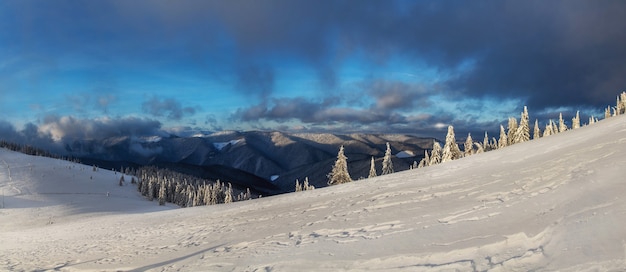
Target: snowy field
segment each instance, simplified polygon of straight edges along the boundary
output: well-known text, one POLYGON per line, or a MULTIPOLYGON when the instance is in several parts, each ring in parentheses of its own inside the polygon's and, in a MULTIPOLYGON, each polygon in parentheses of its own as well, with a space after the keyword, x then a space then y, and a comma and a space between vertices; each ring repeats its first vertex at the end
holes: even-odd
POLYGON ((161 206, 141 198, 133 185, 117 186, 121 174, 57 160, 28 156, 0 149, 0 186, 3 196, 0 212, 0 270, 17 271, 51 270, 60 271, 339 271, 347 270, 404 271, 432 270, 437 271, 555 271, 625 271, 626 264, 626 118, 622 116, 608 119, 590 126, 459 160, 343 185, 237 203, 181 209, 173 206, 161 206))

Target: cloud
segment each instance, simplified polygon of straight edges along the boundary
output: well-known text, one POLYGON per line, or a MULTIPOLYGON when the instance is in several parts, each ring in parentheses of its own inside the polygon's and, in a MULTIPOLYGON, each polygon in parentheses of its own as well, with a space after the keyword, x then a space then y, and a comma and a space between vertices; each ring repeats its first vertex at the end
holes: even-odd
MULTIPOLYGON (((12 58, 0 64, 0 70, 11 76, 0 76, 0 92, 8 93, 22 82, 38 82, 52 71, 62 69, 67 56, 86 59, 103 64, 99 69, 129 67, 129 63, 150 69, 181 66, 204 69, 202 75, 221 75, 236 89, 262 101, 252 107, 240 109, 234 114, 241 120, 301 120, 306 123, 328 123, 334 121, 372 123, 409 118, 398 111, 424 107, 434 95, 408 83, 381 81, 364 88, 373 104, 362 107, 337 103, 327 104, 322 96, 313 99, 272 97, 291 66, 312 68, 327 95, 341 89, 344 82, 354 79, 341 72, 356 59, 359 68, 376 76, 379 69, 400 59, 416 72, 422 65, 438 72, 432 78, 442 86, 437 90, 450 99, 472 97, 498 100, 517 99, 538 110, 557 106, 600 108, 612 102, 616 93, 626 88, 626 36, 622 28, 626 21, 626 3, 622 1, 555 0, 501 1, 497 0, 477 1, 342 1, 271 0, 265 1, 186 1, 173 5, 168 1, 115 1, 86 1, 77 5, 70 1, 57 1, 53 4, 18 1, 5 4, 0 11, 0 17, 10 21, 0 25, 4 38, 13 41, 5 49, 12 58)), ((195 113, 194 107, 184 107, 176 100, 153 97, 144 103, 142 109, 153 116, 177 120, 195 113)), ((99 97, 96 102, 104 109, 115 99, 99 97)))
POLYGON ((362 87, 368 91, 365 92, 375 99, 375 103, 372 108, 379 111, 404 110, 415 108, 417 106, 426 107, 429 94, 426 85, 411 84, 399 81, 394 81, 379 79, 380 80, 368 81, 361 84, 362 87))
POLYGON ((130 136, 144 136, 161 135, 160 129, 162 124, 155 120, 132 117, 116 118, 80 119, 70 116, 56 116, 53 115, 45 117, 42 124, 38 126, 37 130, 40 135, 49 137, 55 141, 74 141, 72 140, 104 139, 109 137, 130 136))
POLYGON ((146 101, 142 105, 142 110, 146 113, 150 114, 156 117, 165 117, 171 120, 181 120, 185 116, 193 115, 196 111, 196 109, 192 107, 183 107, 180 102, 175 99, 171 98, 159 98, 155 96, 146 101))

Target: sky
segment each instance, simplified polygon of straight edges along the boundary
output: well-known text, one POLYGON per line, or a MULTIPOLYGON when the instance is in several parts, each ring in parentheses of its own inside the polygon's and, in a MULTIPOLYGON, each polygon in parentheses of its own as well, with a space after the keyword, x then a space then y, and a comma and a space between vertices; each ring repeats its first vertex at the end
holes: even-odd
POLYGON ((510 116, 518 117, 524 105, 528 106, 531 120, 539 119, 541 125, 563 112, 568 121, 580 109, 584 119, 590 115, 599 116, 626 86, 626 1, 539 1, 418 1, 324 1, 277 0, 185 1, 66 1, 0 0, 0 136, 29 138, 44 137, 54 140, 141 134, 169 133, 187 135, 198 131, 255 130, 350 133, 354 132, 405 133, 443 138, 447 125, 453 125, 458 134, 471 133, 481 140, 483 131, 497 132, 510 116))

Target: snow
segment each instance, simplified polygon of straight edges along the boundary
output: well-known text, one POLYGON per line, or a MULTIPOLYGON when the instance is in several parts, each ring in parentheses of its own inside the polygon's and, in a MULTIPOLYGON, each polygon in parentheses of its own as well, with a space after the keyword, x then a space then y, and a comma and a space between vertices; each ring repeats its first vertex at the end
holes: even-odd
POLYGON ((274 181, 280 177, 279 175, 272 175, 270 178, 271 181, 274 181))
POLYGON ((397 158, 409 158, 414 157, 416 156, 413 151, 407 150, 399 152, 396 155, 397 158))
POLYGON ((0 150, 0 187, 4 193, 5 207, 0 212, 0 270, 17 271, 49 270, 72 271, 333 271, 341 270, 408 271, 527 271, 531 270, 550 271, 626 271, 626 184, 623 173, 626 160, 626 118, 614 117, 593 125, 434 166, 406 171, 331 187, 229 204, 180 209, 143 200, 132 185, 118 187, 119 174, 101 170, 94 173, 90 167, 0 150))
POLYGON ((213 143, 214 147, 220 151, 226 147, 226 146, 230 145, 234 145, 242 141, 241 139, 236 139, 238 140, 233 140, 226 142, 217 142, 213 143))

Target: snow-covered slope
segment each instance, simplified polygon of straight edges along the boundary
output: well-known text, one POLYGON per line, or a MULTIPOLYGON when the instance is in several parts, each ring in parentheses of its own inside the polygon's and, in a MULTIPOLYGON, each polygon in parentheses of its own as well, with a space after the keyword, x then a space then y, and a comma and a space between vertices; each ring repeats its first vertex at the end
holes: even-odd
POLYGON ((0 270, 120 271, 302 271, 373 270, 396 271, 443 270, 452 271, 496 271, 561 270, 626 271, 626 179, 623 174, 626 161, 626 118, 615 117, 590 126, 447 163, 332 187, 223 205, 178 209, 159 208, 155 203, 139 200, 130 186, 118 188, 114 174, 98 172, 98 190, 80 189, 81 193, 109 191, 112 196, 94 195, 92 199, 80 194, 56 195, 41 194, 45 188, 55 188, 55 192, 69 192, 80 181, 70 182, 59 173, 48 170, 56 165, 62 170, 66 163, 18 155, 0 150, 0 157, 10 165, 11 175, 9 180, 6 167, 0 167, 0 183, 5 192, 5 208, 0 210, 0 270), (54 212, 52 224, 45 224, 50 212, 54 212), (31 173, 28 164, 34 165, 31 173))

